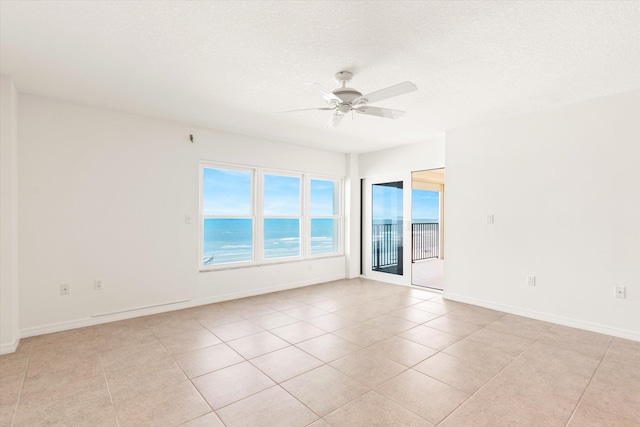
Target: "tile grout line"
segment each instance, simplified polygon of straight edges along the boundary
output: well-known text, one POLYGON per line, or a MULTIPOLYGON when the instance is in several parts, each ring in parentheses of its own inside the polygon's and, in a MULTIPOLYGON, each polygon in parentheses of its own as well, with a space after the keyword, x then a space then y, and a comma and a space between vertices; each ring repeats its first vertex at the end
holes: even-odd
MULTIPOLYGON (((199 390, 193 384, 190 379, 175 360, 172 354, 169 352, 164 344, 153 330, 144 322, 144 329, 148 330, 158 342, 162 347, 171 360, 177 367, 182 372, 186 379, 186 381, 182 381, 177 383, 168 384, 153 390, 148 391, 133 397, 126 398, 122 401, 126 401, 150 394, 156 391, 164 389, 183 382, 189 381, 199 393, 199 390)), ((117 411, 115 411, 115 406, 112 402, 116 415, 116 419, 119 427, 119 420, 117 416, 117 411)), ((120 347, 120 349, 135 346, 135 344, 120 347)), ((203 398, 204 401, 210 406, 207 401, 203 398)), ((102 362, 101 354, 100 356, 101 362, 102 362)), ((106 371, 105 373, 105 381, 106 379, 106 371)), ((215 411, 211 408, 213 413, 215 411)), ((107 382, 107 388, 108 386, 108 380, 107 382)), ((111 398, 110 391, 109 393, 111 398)), ((104 366, 103 369, 104 372, 104 366)))
MULTIPOLYGON (((553 326, 546 331, 541 335, 533 341, 533 343, 520 353, 515 359, 510 362, 473 394, 469 399, 477 394, 499 375, 502 371, 515 362, 528 350, 542 338, 548 333, 556 326, 562 326, 557 324, 552 324, 553 326)), ((542 345, 549 345, 556 348, 567 350, 566 348, 556 345, 552 343, 539 343, 542 345)), ((504 410, 508 409, 499 403, 491 402, 487 402, 497 406, 504 410)), ((598 365, 591 376, 592 379, 604 358, 604 354, 598 365)), ((616 337, 612 337, 612 339, 607 348, 605 355, 608 353, 610 347, 616 337)), ((576 404, 576 405, 569 420, 573 417, 574 412, 582 398, 582 396, 581 397, 576 404)), ((589 383, 583 392, 583 395, 591 381, 590 379, 589 383)), ((485 400, 481 398, 477 398, 480 399, 484 401, 485 400)), ((452 412, 447 418, 453 414, 452 412)))
MULTIPOLYGON (((309 370, 296 375, 281 382, 276 382, 273 378, 269 377, 267 373, 263 372, 260 368, 252 364, 254 366, 275 382, 275 385, 279 387, 303 405, 313 413, 319 417, 307 425, 311 425, 319 420, 323 420, 324 417, 336 411, 352 401, 373 390, 373 389, 363 384, 359 381, 349 376, 337 369, 331 366, 329 362, 324 362, 306 351, 295 344, 291 344, 292 346, 314 358, 323 362, 323 364, 309 370), (303 402, 282 385, 283 383, 308 373, 314 370, 324 367, 325 365, 337 371, 346 377, 364 386, 368 390, 354 397, 329 413, 322 416, 316 412, 306 404, 303 402)), ((301 342, 305 342, 318 337, 315 337, 301 342)), ((322 335, 322 336, 330 334, 329 333, 322 335)))
POLYGON ((94 332, 94 344, 99 357, 103 375, 109 396, 112 408, 116 419, 116 426, 120 427, 119 417, 118 416, 113 399, 110 389, 109 382, 106 375, 106 371, 102 357, 102 354, 98 345, 95 341, 95 329, 92 328, 92 332, 94 332))
MULTIPOLYGON (((257 366, 251 362, 251 360, 246 358, 231 346, 225 341, 221 339, 221 342, 228 347, 242 358, 244 359, 244 362, 240 362, 229 366, 234 366, 242 363, 247 362, 256 369, 272 381, 275 384, 263 390, 258 391, 228 404, 223 406, 217 409, 222 409, 264 391, 277 386, 285 392, 290 395, 308 409, 320 419, 323 419, 321 417, 305 404, 295 397, 278 382, 273 378, 269 376, 266 372, 264 372, 257 366)), ((259 333, 267 332, 276 337, 281 339, 289 344, 289 346, 293 346, 301 351, 305 351, 296 346, 295 344, 290 342, 275 334, 268 329, 264 328, 251 320, 253 318, 245 318, 241 315, 243 318, 253 324, 255 324, 264 330, 262 332, 258 332, 254 334, 250 334, 242 337, 234 338, 237 339, 241 339, 250 336, 256 335, 259 333)), ((209 406, 211 408, 212 412, 217 414, 215 410, 209 403, 192 381, 193 379, 188 377, 184 371, 183 372, 192 385, 209 406)), ((216 334, 198 321, 199 320, 193 319, 206 329, 219 339, 220 339, 216 334)), ((209 372, 194 378, 197 378, 226 368, 227 367, 209 372)), ((280 310, 270 307, 278 313, 288 315, 288 314, 280 310)), ((277 349, 255 357, 260 357, 266 354, 272 353, 282 349, 277 349)), ((292 324, 300 322, 304 322, 304 320, 298 319, 294 316, 290 316, 297 320, 297 322, 293 322, 292 324)), ((317 367, 312 369, 316 369, 327 364, 322 361, 323 365, 317 367)), ((300 303, 303 305, 308 305, 309 307, 313 307, 312 305, 304 303, 300 303)), ((226 425, 222 419, 218 416, 221 422, 226 425)), ((182 371, 182 369, 176 361, 176 363, 182 371)), ((310 371, 305 372, 298 375, 298 376, 303 374, 310 371)), ((330 313, 325 313, 321 315, 329 314, 330 313)), ((173 358, 173 354, 169 356, 173 358)), ((312 423, 317 421, 315 419, 312 423)), ((287 326, 286 324, 281 326, 287 326)), ((301 301, 293 300, 299 302, 301 301)), ((314 356, 310 355, 311 356, 315 358, 314 356)), ((326 335, 326 333, 322 335, 326 335)))
MULTIPOLYGON (((548 332, 551 328, 535 340, 526 348, 511 361, 502 368, 484 384, 473 393, 470 396, 454 409, 444 418, 435 426, 439 425, 454 414, 458 409, 481 391, 490 383, 501 373, 508 367, 517 361, 527 351, 534 345, 538 342, 538 340, 548 332)), ((487 403, 495 405, 502 409, 507 409, 499 404, 492 402, 487 402, 487 403)), ((486 329, 488 325, 485 325, 481 330, 486 329)), ((478 397, 479 400, 484 400, 478 397)), ((522 418, 519 415, 518 418, 522 418)), ((514 336, 516 335, 508 334, 514 336)), ((506 334, 506 332, 502 332, 506 334)))
MULTIPOLYGON (((553 343, 544 343, 540 341, 543 337, 549 333, 558 324, 553 324, 550 328, 535 339, 511 361, 509 362, 487 381, 479 388, 474 392, 470 394, 468 398, 458 405, 445 417, 436 424, 439 425, 449 418, 463 405, 483 390, 493 381, 508 368, 518 361, 522 359, 527 352, 535 345, 539 343, 547 346, 564 349, 566 348, 553 343)), ((325 366, 333 367, 329 364, 333 362, 325 362, 321 359, 322 365, 316 367, 280 382, 275 381, 249 360, 239 353, 233 347, 229 345, 227 341, 220 340, 220 344, 224 344, 241 357, 243 361, 228 366, 234 366, 240 363, 248 362, 257 369, 274 382, 274 385, 266 388, 265 390, 278 386, 317 416, 318 416, 320 421, 325 418, 320 416, 281 385, 290 380, 298 377, 314 370, 319 369, 325 366)), ((596 374, 600 368, 606 357, 609 353, 616 338, 612 338, 608 345, 606 350, 591 375, 588 382, 583 391, 580 397, 577 401, 566 425, 570 424, 576 413, 578 408, 584 397, 596 374)), ((347 307, 340 310, 332 311, 305 319, 299 319, 293 316, 296 320, 298 322, 319 328, 311 323, 309 323, 309 320, 326 315, 333 314, 340 316, 339 312, 354 309, 358 307, 364 307, 368 304, 384 301, 388 297, 395 296, 396 293, 358 303, 351 307, 347 307)), ((193 382, 194 379, 225 368, 221 368, 201 375, 192 379, 188 377, 180 365, 176 362, 176 355, 171 354, 167 349, 165 345, 151 329, 153 329, 145 324, 145 328, 151 331, 154 337, 158 340, 162 347, 186 378, 196 390, 204 401, 205 401, 213 413, 216 413, 209 403, 200 392, 193 382)), ((410 369, 414 370, 413 367, 422 362, 440 353, 447 354, 443 352, 448 348, 470 336, 477 332, 484 330, 491 330, 504 333, 516 337, 518 336, 510 333, 492 329, 489 327, 491 323, 490 324, 483 326, 478 330, 464 337, 460 337, 460 339, 423 360, 412 366, 407 367, 406 365, 402 364, 405 369, 401 372, 393 377, 382 382, 382 384, 395 378, 410 369)), ((20 385, 18 398, 12 420, 10 426, 14 426, 16 422, 18 409, 22 396, 27 374, 33 353, 34 343, 31 343, 28 354, 25 368, 20 385)), ((430 301, 437 304, 432 298, 425 300, 420 299, 421 301, 398 308, 396 307, 383 313, 378 314, 374 317, 363 320, 359 318, 352 320, 346 317, 344 318, 350 322, 354 322, 349 327, 366 324, 366 322, 388 315, 397 310, 410 308, 415 305, 426 301, 430 301)), ((232 313, 240 316, 244 320, 257 325, 265 332, 268 332, 272 335, 282 339, 282 338, 272 332, 273 329, 277 329, 278 327, 270 329, 265 328, 252 321, 261 316, 246 317, 238 313, 242 312, 246 313, 246 310, 251 311, 251 308, 237 306, 236 311, 223 307, 227 310, 232 313)), ((106 374, 106 370, 102 356, 102 355, 98 348, 99 355, 102 367, 103 375, 105 379, 112 407, 113 407, 116 417, 116 423, 120 426, 117 412, 115 412, 115 407, 106 374)), ((319 337, 312 337, 296 343, 285 341, 289 344, 288 347, 293 347, 317 359, 317 358, 297 345, 319 337)), ((450 313, 451 313, 463 307, 459 307, 443 314, 439 314, 436 318, 421 323, 417 323, 412 329, 418 326, 428 326, 428 323, 433 320, 444 317, 450 313)), ((328 414, 328 415, 338 410, 358 398, 371 391, 375 391, 375 387, 367 387, 368 390, 345 403, 328 414)), ((263 306, 268 307, 274 310, 274 314, 279 313, 287 315, 284 311, 276 309, 262 302, 256 302, 256 308, 258 309, 263 306)), ((327 331, 322 328, 320 328, 325 333, 320 336, 332 335, 357 345, 358 344, 334 334, 337 331, 327 331)), ((323 310, 321 307, 315 307, 313 303, 306 303, 290 298, 292 300, 300 303, 300 308, 309 307, 314 307, 323 310)), ((197 323, 202 326, 214 336, 219 339, 210 329, 205 327, 201 322, 192 317, 188 317, 197 323)), ((501 403, 495 403, 487 401, 478 397, 479 400, 495 405, 500 408, 505 409, 501 403)), ((400 403, 396 403, 405 410, 414 414, 423 419, 424 418, 404 406, 400 403)), ((226 407, 263 391, 262 390, 224 406, 226 407)), ((399 333, 395 333, 386 339, 394 337, 399 337, 414 342, 416 342, 409 339, 401 337, 399 334, 406 331, 402 331, 399 333)), ((445 382, 418 371, 416 371, 441 383, 449 385, 445 382)), ((282 349, 277 349, 255 357, 253 359, 275 352, 282 349)), ((326 301, 339 298, 340 297, 327 297, 327 299, 316 303, 320 303, 326 301)), ((235 339, 240 339, 258 334, 263 332, 258 332, 235 339)), ((473 324, 473 323, 453 318, 452 320, 455 320, 460 322, 473 324)), ((354 378, 339 371, 344 375, 353 380, 359 382, 354 378)), ((343 296, 357 295, 357 292, 353 292, 343 296)), ((373 352, 380 357, 387 359, 384 355, 373 352)), ((393 316, 409 322, 413 322, 398 316, 393 316)), ((465 359, 451 354, 450 356, 460 359, 465 359)), ((444 333, 449 333, 435 328, 434 329, 444 333)), ((215 346, 219 344, 213 344, 215 345, 203 347, 204 348, 215 346)), ((367 350, 370 346, 360 348, 367 350)), ((310 423, 313 424, 319 420, 315 420, 310 423)), ((97 348, 97 344, 94 340, 94 344, 97 348)), ((457 387, 451 386, 453 388, 459 390, 457 387)), ((279 327, 287 326, 286 324, 279 327)), ((289 298, 284 296, 281 298, 289 298)), ((194 352, 200 349, 195 349, 194 352)), ((425 310, 415 309, 418 310, 423 311, 425 310)), ((337 330, 344 329, 345 328, 341 328, 337 330)), ((394 360, 388 359, 394 362, 394 360)), ((521 418, 524 420, 527 418, 521 418)), ((375 343, 370 345, 375 345, 375 343)), ((380 385, 379 383, 376 387, 380 385)), ((347 357, 348 355, 343 356, 347 357)))
MULTIPOLYGON (((429 359, 434 356, 443 352, 447 348, 459 342, 473 334, 481 330, 486 328, 486 325, 480 329, 470 334, 465 337, 461 337, 458 340, 439 350, 434 349, 425 345, 409 339, 401 337, 399 334, 394 335, 395 337, 399 337, 413 342, 424 346, 437 351, 435 353, 421 361, 410 367, 402 364, 406 369, 390 378, 384 381, 373 388, 371 390, 377 393, 402 407, 404 409, 410 412, 432 424, 431 422, 423 417, 412 410, 408 408, 401 403, 394 400, 382 394, 375 390, 375 388, 401 375, 409 370, 413 370, 418 373, 436 381, 440 383, 453 388, 454 389, 469 394, 465 391, 460 389, 437 378, 432 377, 427 374, 421 372, 413 369, 413 367, 429 359)), ((444 418, 434 425, 435 426, 441 423, 452 414, 461 406, 469 400, 472 396, 480 390, 478 390, 474 393, 470 394, 468 398, 464 400, 458 405, 444 418)), ((419 326, 425 326, 425 324, 431 321, 444 316, 450 312, 442 314, 435 318, 417 325, 419 326)), ((378 354, 379 356, 384 358, 388 360, 392 360, 383 356, 378 354)), ((439 331, 454 336, 454 335, 444 331, 439 331)), ((450 356, 463 360, 465 360, 455 356, 450 355, 450 356)), ((487 383, 491 381, 494 378, 492 377, 487 383)), ((453 309, 451 312, 455 311, 457 309, 453 309)), ((468 321, 463 323, 469 323, 468 321)), ((430 328, 435 330, 435 328, 430 328)))
POLYGON ((29 350, 29 354, 27 357, 27 361, 24 370, 23 376, 21 382, 17 401, 15 407, 10 426, 13 427, 15 424, 16 419, 24 385, 30 362, 33 349, 34 343, 31 343, 29 350))
MULTIPOLYGON (((297 319, 294 315, 293 317, 299 321, 291 323, 294 324, 300 322, 313 326, 321 330, 325 333, 317 337, 314 337, 294 343, 281 337, 267 329, 264 330, 288 343, 290 347, 293 347, 303 352, 313 358, 322 362, 322 365, 313 368, 309 370, 296 375, 281 382, 277 381, 253 363, 251 360, 283 349, 278 349, 255 357, 251 359, 245 359, 245 361, 249 363, 268 378, 275 383, 274 385, 265 389, 244 397, 243 398, 224 406, 221 409, 264 391, 274 387, 278 387, 293 398, 319 418, 313 421, 309 425, 314 423, 319 420, 323 420, 323 416, 321 416, 281 385, 283 383, 312 371, 320 368, 324 366, 329 366, 334 369, 330 364, 319 359, 296 345, 322 336, 333 334, 333 332, 329 332, 325 330, 307 322, 307 320, 330 314, 337 314, 334 312, 328 312, 317 316, 313 316, 307 319, 297 319)), ((355 397, 344 404, 341 407, 372 390, 370 387, 364 386, 368 388, 367 392, 355 397)), ((307 305, 310 307, 318 308, 311 304, 302 303, 303 305, 307 305)), ((360 382, 348 376, 347 377, 361 384, 360 382)), ((282 311, 276 310, 280 313, 289 315, 282 311)), ((284 325, 281 327, 288 326, 289 325, 284 325)), ((271 329, 277 329, 277 327, 271 329)))
MULTIPOLYGON (((240 354, 232 347, 228 345, 227 341, 221 340, 220 344, 224 344, 230 348, 241 357, 246 361, 248 362, 257 369, 274 382, 274 386, 268 387, 267 389, 273 387, 277 385, 278 386, 284 390, 289 394, 290 394, 285 388, 280 385, 283 384, 276 381, 264 372, 258 367, 252 363, 249 359, 244 358, 244 356, 240 354)), ((189 378, 176 361, 173 355, 168 351, 164 345, 159 339, 155 333, 154 333, 156 339, 158 339, 162 345, 165 350, 176 364, 181 371, 185 374, 185 376, 192 384, 203 398, 206 401, 200 392, 194 384, 191 378, 189 378)), ((299 343, 295 343, 284 340, 284 341, 288 343, 292 346, 310 355, 310 356, 315 358, 315 356, 313 356, 297 346, 300 342, 304 342, 318 337, 313 337, 306 340, 300 341, 299 343)), ((284 381, 287 381, 311 371, 312 370, 319 368, 325 365, 329 365, 330 364, 323 361, 320 361, 324 364, 319 366, 308 371, 306 371, 291 378, 289 378, 284 381)), ((198 320, 192 317, 190 317, 190 318, 202 326, 219 339, 220 339, 215 333, 205 326, 198 320)), ((262 390, 255 393, 253 393, 238 400, 239 401, 232 402, 224 406, 225 407, 238 402, 244 399, 259 393, 265 390, 262 390)), ((357 325, 362 324, 371 319, 366 319, 368 320, 359 320, 355 321, 355 325, 351 325, 353 326, 357 325)), ((384 299, 384 297, 380 298, 377 298, 373 300, 365 302, 362 303, 355 306, 354 307, 356 307, 359 305, 363 305, 370 302, 384 299)), ((310 319, 295 319, 298 321, 293 323, 296 323, 301 322, 307 324, 307 320, 309 320, 310 319)), ((373 391, 373 388, 369 388, 369 390, 361 395, 358 396, 348 402, 347 403, 359 397, 360 397, 370 391, 373 391)), ((437 318, 441 317, 449 313, 450 312, 447 312, 442 314, 432 313, 437 315, 436 319, 437 318)), ((242 316, 240 317, 243 317, 243 321, 248 321, 251 323, 255 323, 250 320, 253 318, 247 318, 242 316)), ((373 317, 372 319, 391 312, 395 310, 395 309, 373 317)), ((270 333, 278 337, 278 336, 274 334, 268 329, 266 329, 262 328, 264 329, 263 333, 265 331, 270 333)), ((311 306, 311 305, 297 301, 303 306, 311 306)), ((334 333, 332 332, 325 331, 325 332, 326 333, 321 336, 332 334, 334 333)), ((246 337, 250 336, 255 335, 258 333, 262 333, 263 332, 258 332, 256 333, 247 335, 246 337)), ((419 304, 420 303, 429 300, 422 300, 420 301, 415 303, 415 304, 419 304)), ((234 313, 234 314, 238 314, 237 312, 231 309, 227 309, 230 311, 234 313)), ((423 323, 416 324, 414 327, 422 325, 427 322, 423 322, 423 323)), ((399 308, 408 308, 412 306, 410 305, 415 305, 413 304, 399 308)), ((324 314, 314 317, 318 317, 324 315, 329 314, 331 313, 324 313, 324 314)), ((272 353, 278 350, 275 350, 270 352, 264 353, 267 354, 272 353)), ((199 377, 212 373, 211 372, 198 376, 199 377)), ((276 309, 273 309, 280 313, 284 313, 283 312, 276 309)), ((213 413, 215 413, 215 409, 211 408, 213 413)), ((310 408, 309 408, 314 414, 316 413, 310 408)), ((404 372, 411 368, 408 368, 403 371, 404 372)), ((303 402, 300 403, 307 407, 303 402)), ((243 337, 239 337, 238 339, 245 338, 243 337)), ((356 381, 355 379, 348 376, 350 378, 356 381)), ((226 323, 228 324, 233 323, 235 322, 229 322, 231 323, 226 323)), ((238 362, 238 364, 242 363, 244 362, 238 362)), ((392 336, 397 336, 397 334, 396 334, 392 336)), ((261 355, 259 356, 255 356, 258 357, 263 356, 261 355)), ((383 358, 385 357, 383 356, 379 356, 383 358)), ((431 319, 428 321, 433 320, 435 319, 431 319)), ((216 371, 211 371, 214 372, 219 370, 214 370, 216 371)), ((348 309, 348 308, 343 309, 345 310, 348 309)), ((450 311, 456 311, 454 310, 456 309, 452 310, 450 311)), ((401 406, 404 408, 404 406, 400 405, 401 406)), ((354 308, 352 307, 348 307, 350 308, 354 308)), ((334 312, 334 314, 338 314, 336 313, 334 312)), ((147 329, 151 329, 149 328, 147 327, 147 329)), ((352 341, 346 340, 350 342, 352 341)), ((210 347, 212 346, 208 346, 206 347, 210 347)), ((291 396, 294 397, 295 399, 295 396, 291 396)), ((296 400, 298 400, 297 397, 296 400)), ((274 329, 276 328, 271 328, 274 329)), ((229 340, 232 341, 234 340, 229 340)), ((195 351, 198 349, 194 350, 195 351)), ((234 365, 229 365, 232 366, 234 365)), ((223 369, 225 368, 220 368, 223 369)))
POLYGON ((608 345, 607 349, 590 377, 588 382, 576 404, 565 426, 569 426, 580 404, 584 397, 584 396, 592 382, 594 377, 601 365, 609 351, 613 343, 615 338, 612 338, 608 345))
MULTIPOLYGON (((184 371, 180 365, 176 360, 173 354, 170 353, 163 342, 159 339, 157 335, 152 329, 147 327, 158 341, 173 362, 183 374, 187 380, 196 391, 211 410, 211 412, 217 415, 215 411, 211 406, 207 400, 193 382, 191 378, 184 371)), ((189 318, 193 320, 208 331, 217 338, 220 339, 220 338, 203 325, 197 320, 192 317, 189 318)), ((218 415, 218 419, 226 426, 226 425, 218 415)), ((201 416, 188 420, 185 422, 189 422, 201 416)), ((215 344, 211 346, 203 347, 206 348, 211 347, 219 344, 215 344)), ((157 390, 168 387, 172 385, 168 385, 157 390)), ((204 414, 200 416, 208 415, 204 414)), ((148 392, 150 393, 154 391, 148 392)))
MULTIPOLYGON (((115 407, 107 378, 103 358, 102 360, 102 355, 98 348, 97 348, 100 360, 104 378, 107 386, 107 390, 109 395, 112 407, 115 409, 115 407)), ((175 363, 175 359, 173 355, 169 352, 166 347, 158 337, 148 325, 144 323, 144 328, 151 331, 156 339, 158 339, 160 343, 175 363)), ((354 306, 355 307, 359 306, 363 306, 374 301, 384 300, 384 297, 377 297, 379 298, 374 298, 366 300, 367 301, 362 301, 354 306)), ((286 297, 282 297, 286 299, 291 299, 296 302, 300 304, 299 307, 313 307, 318 308, 311 304, 304 302, 291 298, 286 297)), ((19 403, 19 398, 16 404, 16 410, 13 415, 12 425, 14 425, 17 412, 17 408, 19 403)), ((21 385, 21 389, 20 393, 22 393, 22 390, 26 376, 27 369, 25 367, 25 372, 23 376, 21 385)), ((28 358, 27 363, 28 364, 32 354, 33 346, 34 348, 33 342, 29 350, 29 354, 28 358)), ((308 324, 307 322, 310 318, 306 319, 296 319, 297 321, 308 324)), ((342 296, 356 295, 357 291, 353 291, 346 294, 342 296)), ((330 311, 316 316, 312 317, 318 317, 320 316, 335 313, 330 311)), ((276 311, 274 312, 280 313, 287 314, 280 310, 270 307, 276 311)), ((247 320, 251 322, 252 317, 248 318, 245 317, 240 314, 240 316, 247 320)), ((360 324, 365 322, 361 320, 357 320, 354 324, 360 324)), ((119 420, 116 412, 114 410, 116 417, 116 421, 119 426, 119 420)), ((334 299, 329 296, 326 297, 322 296, 327 300, 334 299)), ((227 309, 233 313, 238 314, 238 311, 233 311, 235 310, 227 309)), ((327 334, 331 334, 332 332, 322 330, 325 332, 323 335, 327 334)), ((204 326, 200 322, 195 319, 193 319, 202 326, 204 326)), ((215 336, 212 331, 205 327, 210 332, 215 336)), ((98 346, 94 339, 94 346, 98 346)), ((348 307, 343 309, 345 310, 354 307, 348 307)), ((293 343, 289 343, 293 346, 298 347, 293 343)), ((184 376, 191 382, 187 375, 184 376)), ((225 341, 221 341, 221 343, 226 343, 225 341)), ((232 350, 236 350, 229 346, 232 350)), ((270 331, 266 328, 265 331, 270 331)), ((302 352, 304 350, 299 348, 302 352)), ((179 365, 177 367, 181 369, 179 365)), ((146 315, 142 317, 147 317, 146 315)), ((260 304, 263 305, 267 304, 260 304)), ((392 311, 394 310, 389 310, 392 311)), ((311 339, 313 338, 308 338, 311 339)), ((328 363, 323 363, 326 364, 328 363)))
MULTIPOLYGON (((106 379, 106 373, 101 355, 101 353, 99 356, 100 358, 103 370, 103 375, 104 375, 111 401, 113 407, 113 398, 110 391, 108 384, 108 382, 106 379)), ((378 297, 380 298, 376 298, 366 301, 364 301, 357 305, 364 305, 372 302, 377 301, 384 299, 384 297, 378 297)), ((175 363, 175 359, 173 355, 169 352, 168 351, 164 345, 158 337, 157 334, 154 333, 156 339, 158 339, 165 350, 173 360, 175 363)), ((301 307, 306 306, 313 307, 313 305, 305 303, 300 301, 295 300, 293 301, 299 302, 301 307)), ((308 319, 296 319, 298 322, 307 323, 308 319)), ((363 320, 358 320, 354 323, 359 324, 365 323, 365 321, 363 320)), ((322 335, 324 335, 331 334, 336 331, 323 331, 326 333, 322 335)), ((295 343, 290 343, 292 347, 293 346, 303 351, 305 350, 303 350, 298 347, 297 347, 295 343)), ((152 330, 148 325, 145 325, 145 329, 152 330)), ((328 312, 321 314, 323 315, 330 314, 334 312, 328 312)), ((229 310, 229 311, 237 314, 238 312, 237 311, 229 310)), ((249 320, 251 323, 251 318, 244 318, 245 320, 249 320)), ((278 312, 283 313, 283 312, 276 309, 275 308, 276 312, 278 312)), ((116 421, 119 422, 118 418, 117 417, 117 412, 116 414, 116 421)), ((356 293, 354 292, 350 294, 348 295, 353 295, 356 293)), ((213 334, 213 332, 208 329, 207 330, 213 334)), ((221 343, 226 343, 226 342, 221 340, 221 343)), ((196 320, 197 323, 201 324, 200 322, 196 320)), ((232 350, 236 350, 229 346, 232 350)), ((269 332, 271 332, 267 329, 264 329, 269 332)), ((187 376, 186 378, 190 381, 190 380, 187 376)), ((319 316, 314 316, 316 317, 321 316, 321 315, 317 315, 319 316)), ((327 299, 332 299, 328 297, 327 299)), ((302 342, 306 341, 308 340, 304 340, 302 342)), ((314 338, 310 338, 308 339, 312 339, 314 338)), ((277 383, 278 385, 281 383, 277 383)), ((342 310, 346 310, 346 307, 345 309, 342 310)), ((407 307, 409 306, 404 306, 407 307)), ((389 310, 392 311, 394 310, 389 310)), ((178 366, 180 369, 179 365, 178 366)))
MULTIPOLYGON (((350 400, 342 405, 338 408, 326 415, 329 415, 334 412, 345 406, 349 403, 358 398, 372 391, 378 394, 384 398, 392 402, 409 412, 431 424, 434 424, 419 414, 408 408, 401 403, 394 400, 375 390, 375 388, 395 378, 408 371, 408 370, 412 370, 413 366, 417 365, 423 361, 428 359, 439 353, 443 350, 437 350, 437 352, 421 361, 410 367, 403 364, 395 361, 373 351, 367 349, 371 346, 390 338, 397 337, 405 339, 407 338, 400 337, 400 333, 406 332, 407 331, 402 331, 399 333, 394 334, 390 337, 366 347, 362 347, 359 351, 363 350, 367 350, 384 359, 400 365, 405 368, 405 369, 398 373, 399 374, 394 375, 381 383, 373 387, 365 386, 369 390, 350 400)), ((421 300, 421 301, 407 306, 401 307, 379 315, 365 321, 357 322, 360 324, 362 324, 369 320, 371 320, 381 316, 386 315, 393 311, 406 308, 410 308, 413 305, 419 304, 428 300, 421 300)), ((407 330, 413 329, 418 326, 422 326, 430 321, 444 316, 449 313, 448 311, 442 314, 427 312, 428 313, 435 314, 438 316, 433 319, 431 319, 425 322, 419 323, 412 327, 407 330)), ((441 383, 456 389, 458 389, 435 378, 429 376, 418 371, 415 372, 429 377, 441 383)), ((346 374, 339 370, 337 371, 341 373, 351 379, 363 385, 356 379, 346 374)), ((449 345, 452 345, 467 337, 464 337, 449 345)), ((420 345, 424 345, 408 339, 407 340, 415 343, 420 345)), ((408 321, 409 320, 398 317, 400 319, 408 321)), ((326 365, 333 367, 327 362, 326 365)), ((432 347, 424 346, 431 349, 436 350, 431 348, 432 347)), ((457 310, 455 308, 449 312, 457 310)), ((321 419, 325 419, 322 416, 321 419)), ((343 357, 348 357, 348 355, 343 357)), ((462 402, 463 404, 466 400, 462 402)), ((415 323, 410 321, 408 322, 415 323)), ((346 341, 353 342, 348 340, 346 341)), ((335 360, 342 359, 340 358, 335 360)), ((340 338, 342 337, 337 336, 340 338)), ((417 309, 423 311, 423 310, 417 309)), ((463 307, 458 307, 461 308, 463 307)), ((440 331, 443 332, 445 331, 440 331)))
MULTIPOLYGON (((337 371, 346 377, 362 385, 368 390, 344 403, 339 407, 328 413, 322 416, 317 413, 294 395, 288 390, 279 383, 277 383, 282 389, 293 397, 301 403, 320 418, 318 419, 322 421, 324 417, 336 411, 347 404, 356 399, 373 390, 373 389, 363 384, 358 380, 347 375, 346 374, 330 365, 331 362, 325 362, 319 359, 313 355, 301 348, 297 347, 294 343, 293 346, 307 354, 323 362, 323 364, 308 371, 299 374, 282 382, 285 382, 303 375, 312 371, 318 369, 322 367, 327 366, 337 371)), ((309 340, 301 341, 302 342, 308 341, 315 338, 310 338, 309 340)), ((325 334, 320 336, 329 335, 331 333, 325 334)), ((314 423, 319 420, 315 420, 310 424, 314 423)), ((340 358, 334 360, 339 360, 340 358)))

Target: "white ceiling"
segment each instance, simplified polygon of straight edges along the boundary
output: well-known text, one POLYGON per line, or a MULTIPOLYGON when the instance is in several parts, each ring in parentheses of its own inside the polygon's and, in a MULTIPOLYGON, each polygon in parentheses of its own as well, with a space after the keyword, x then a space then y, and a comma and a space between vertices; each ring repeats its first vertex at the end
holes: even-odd
POLYGON ((493 1, 236 1, 178 2, 0 1, 0 72, 12 77, 19 91, 251 135, 346 152, 365 152, 429 139, 454 127, 543 109, 640 88, 640 1, 538 1, 519 2, 493 1), (321 96, 303 82, 315 81, 331 89, 337 87, 332 76, 342 69, 356 73, 350 85, 365 93, 407 80, 416 83, 419 90, 375 105, 408 111, 404 117, 395 120, 359 115, 345 118, 338 129, 324 129, 330 113, 324 110, 275 115, 275 111, 324 106, 321 96))

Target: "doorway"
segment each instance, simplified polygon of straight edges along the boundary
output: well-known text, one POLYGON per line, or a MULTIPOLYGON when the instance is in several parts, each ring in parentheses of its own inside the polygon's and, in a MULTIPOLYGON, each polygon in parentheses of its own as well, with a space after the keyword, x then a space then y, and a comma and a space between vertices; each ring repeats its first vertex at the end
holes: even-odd
POLYGON ((444 288, 444 188, 445 169, 441 169, 411 172, 411 249, 411 281, 413 285, 443 290, 444 288))
POLYGON ((372 184, 372 269, 376 271, 390 274, 403 275, 403 252, 404 248, 403 235, 403 181, 398 181, 391 182, 377 183, 372 184))
POLYGON ((366 277, 385 282, 411 286, 411 174, 408 172, 375 177, 368 177, 364 179, 364 201, 363 212, 365 212, 363 231, 363 245, 364 273, 366 277))

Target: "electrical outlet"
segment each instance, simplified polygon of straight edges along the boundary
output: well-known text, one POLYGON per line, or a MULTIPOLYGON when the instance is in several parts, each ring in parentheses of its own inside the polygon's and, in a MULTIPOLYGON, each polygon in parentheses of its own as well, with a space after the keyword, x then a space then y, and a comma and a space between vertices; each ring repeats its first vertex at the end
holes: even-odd
POLYGON ((191 224, 191 216, 187 214, 185 216, 185 224, 191 224))
POLYGON ((97 290, 102 290, 103 288, 103 280, 101 279, 95 279, 94 282, 94 289, 97 290))
POLYGON ((528 276, 527 278, 527 282, 528 286, 536 286, 536 277, 534 276, 528 276))
POLYGON ((486 222, 489 226, 490 225, 494 223, 494 215, 492 214, 488 214, 486 218, 486 222))
POLYGON ((70 291, 69 286, 68 284, 63 284, 61 285, 60 286, 60 295, 69 295, 70 291))
POLYGON ((618 298, 625 299, 626 297, 626 290, 624 286, 615 286, 614 289, 615 293, 615 297, 618 298))

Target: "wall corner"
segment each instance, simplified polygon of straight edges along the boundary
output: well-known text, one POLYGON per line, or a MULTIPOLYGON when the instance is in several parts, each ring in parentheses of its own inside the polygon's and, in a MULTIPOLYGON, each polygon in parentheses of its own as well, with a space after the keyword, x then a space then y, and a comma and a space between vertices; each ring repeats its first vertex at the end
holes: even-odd
POLYGON ((12 79, 5 75, 0 75, 0 354, 15 352, 20 339, 19 326, 18 243, 18 164, 17 141, 17 91, 12 79))
POLYGON ((345 216, 346 220, 345 229, 345 276, 350 279, 360 276, 361 241, 360 240, 361 204, 359 166, 359 155, 356 153, 346 154, 345 203, 345 216))

